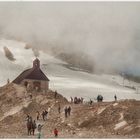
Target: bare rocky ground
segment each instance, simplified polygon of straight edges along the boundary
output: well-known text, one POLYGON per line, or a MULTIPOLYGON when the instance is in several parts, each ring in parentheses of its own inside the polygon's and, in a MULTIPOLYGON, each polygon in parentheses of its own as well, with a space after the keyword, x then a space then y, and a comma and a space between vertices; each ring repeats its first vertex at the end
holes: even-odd
POLYGON ((115 102, 92 103, 94 105, 84 104, 72 104, 68 102, 66 98, 58 94, 56 101, 54 98, 54 92, 50 91, 47 93, 42 93, 32 92, 33 98, 30 100, 29 96, 24 87, 19 86, 14 84, 10 84, 0 88, 0 138, 37 138, 37 129, 34 136, 28 136, 26 126, 26 114, 30 114, 36 120, 36 111, 40 110, 41 112, 51 106, 51 110, 49 113, 48 119, 45 121, 43 121, 42 118, 36 123, 38 124, 40 123, 44 125, 42 131, 42 138, 54 138, 53 132, 54 128, 57 128, 59 132, 59 138, 140 138, 140 101, 132 100, 127 100, 115 102), (72 111, 71 116, 65 119, 64 112, 64 107, 69 105, 72 107, 72 111), (58 107, 59 103, 61 107, 61 114, 58 113, 58 107))

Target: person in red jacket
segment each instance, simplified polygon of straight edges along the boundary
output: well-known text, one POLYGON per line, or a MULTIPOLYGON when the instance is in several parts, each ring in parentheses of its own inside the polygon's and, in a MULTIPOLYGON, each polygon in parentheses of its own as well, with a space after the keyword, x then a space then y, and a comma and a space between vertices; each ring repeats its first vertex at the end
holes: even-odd
POLYGON ((54 132, 55 137, 58 137, 58 131, 55 127, 54 132))

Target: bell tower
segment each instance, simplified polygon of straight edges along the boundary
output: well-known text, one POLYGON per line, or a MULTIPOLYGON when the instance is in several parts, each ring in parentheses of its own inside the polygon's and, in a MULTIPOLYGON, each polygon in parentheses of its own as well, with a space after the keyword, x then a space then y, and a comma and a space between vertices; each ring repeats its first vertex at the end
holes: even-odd
POLYGON ((40 68, 40 61, 37 57, 33 62, 33 68, 40 68))

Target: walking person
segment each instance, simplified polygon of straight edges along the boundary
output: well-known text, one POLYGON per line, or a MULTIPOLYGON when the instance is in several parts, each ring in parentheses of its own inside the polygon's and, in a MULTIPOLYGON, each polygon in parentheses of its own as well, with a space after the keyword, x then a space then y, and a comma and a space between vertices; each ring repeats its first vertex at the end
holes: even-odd
POLYGON ((30 114, 27 114, 26 119, 26 121, 29 121, 30 116, 28 115, 30 114))
POLYGON ((64 110, 65 114, 65 118, 67 118, 67 116, 68 110, 66 106, 64 110))
POLYGON ((49 105, 48 110, 48 114, 50 112, 51 108, 49 105))
POLYGON ((71 103, 73 103, 73 99, 74 98, 70 97, 71 99, 71 103))
POLYGON ((81 96, 81 103, 83 104, 84 97, 83 99, 81 96))
POLYGON ((91 106, 93 102, 90 98, 90 102, 89 102, 91 106))
POLYGON ((61 112, 61 108, 59 103, 58 110, 59 115, 61 112))
POLYGON ((37 127, 36 124, 35 120, 34 119, 32 126, 33 135, 34 135, 36 127, 37 127))
POLYGON ((47 119, 48 111, 46 109, 44 114, 45 116, 46 121, 47 119))
POLYGON ((69 117, 71 113, 71 107, 69 106, 67 110, 69 117))
POLYGON ((38 128, 38 137, 40 140, 41 136, 41 132, 43 125, 39 124, 37 130, 38 128))
POLYGON ((45 122, 45 112, 43 110, 42 114, 42 118, 45 122))
POLYGON ((39 120, 40 116, 40 114, 38 110, 37 113, 37 118, 36 116, 37 120, 39 120))
POLYGON ((54 132, 54 136, 57 137, 58 137, 58 131, 55 127, 54 132))
POLYGON ((57 96, 57 91, 55 91, 55 96, 54 96, 56 100, 57 96))
POLYGON ((117 98, 116 93, 114 97, 115 101, 117 101, 117 98))

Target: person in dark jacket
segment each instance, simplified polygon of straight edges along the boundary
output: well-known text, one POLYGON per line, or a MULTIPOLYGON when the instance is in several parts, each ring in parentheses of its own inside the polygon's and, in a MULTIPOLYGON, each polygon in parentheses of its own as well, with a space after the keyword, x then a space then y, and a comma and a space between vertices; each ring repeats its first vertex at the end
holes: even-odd
POLYGON ((64 110, 65 112, 65 118, 67 118, 67 116, 68 110, 66 106, 64 110))
POLYGON ((57 91, 55 91, 55 95, 54 96, 56 100, 57 97, 57 91))
POLYGON ((67 110, 69 117, 71 113, 71 107, 69 106, 67 110))
POLYGON ((43 110, 42 115, 42 117, 45 122, 45 112, 43 110))
POLYGON ((117 101, 117 98, 116 93, 114 97, 115 101, 117 101))
POLYGON ((59 115, 61 112, 61 108, 59 103, 58 110, 59 115))
POLYGON ((45 115, 45 119, 47 119, 48 112, 49 111, 45 110, 44 115, 45 115))
POLYGON ((34 135, 36 127, 37 127, 36 124, 35 120, 34 120, 32 125, 34 125, 32 127, 33 131, 33 135, 34 135))
POLYGON ((40 114, 38 110, 37 113, 37 118, 36 116, 37 120, 39 120, 40 116, 40 114))

